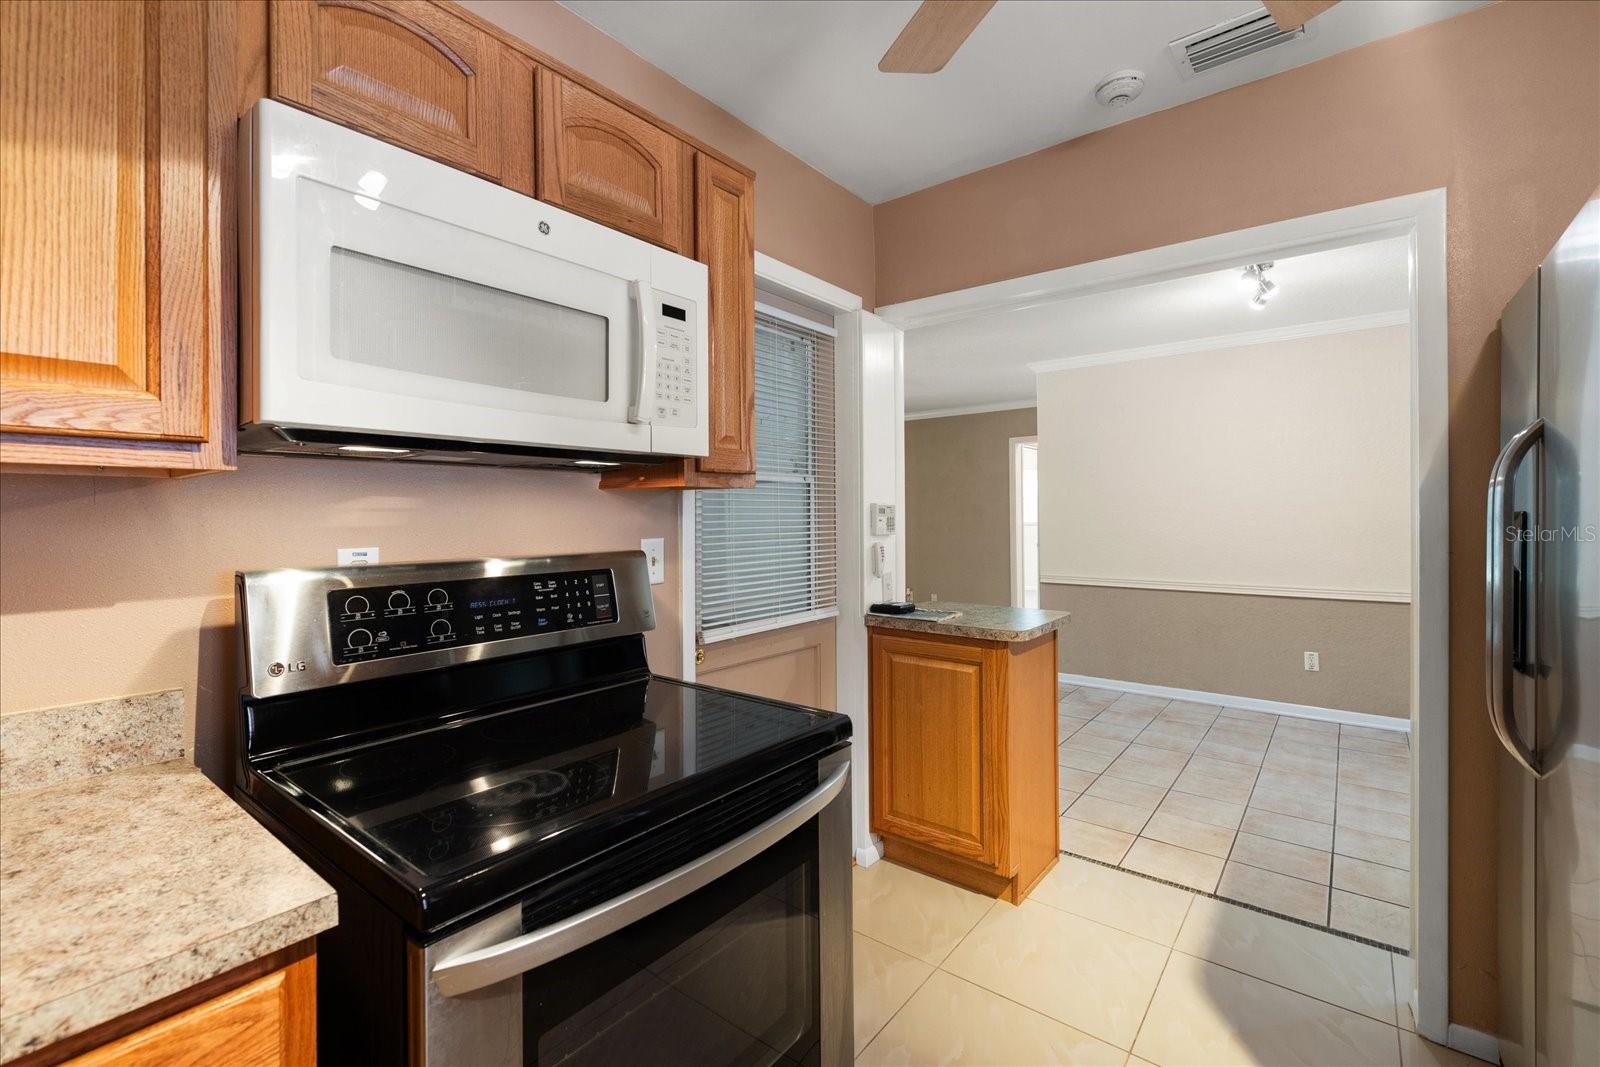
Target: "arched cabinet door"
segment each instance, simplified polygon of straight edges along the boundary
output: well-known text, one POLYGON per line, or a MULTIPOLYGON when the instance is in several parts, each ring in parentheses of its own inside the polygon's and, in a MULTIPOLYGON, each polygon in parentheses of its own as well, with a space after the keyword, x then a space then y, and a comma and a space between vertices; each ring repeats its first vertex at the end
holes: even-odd
POLYGON ((538 197, 604 224, 688 256, 693 250, 693 150, 687 143, 629 110, 579 84, 543 68, 539 73, 538 197))
POLYGON ((532 98, 532 70, 515 63, 505 46, 465 20, 425 0, 276 0, 271 6, 271 95, 408 149, 492 179, 500 179, 507 168, 502 115, 520 110, 507 107, 508 98, 532 98))

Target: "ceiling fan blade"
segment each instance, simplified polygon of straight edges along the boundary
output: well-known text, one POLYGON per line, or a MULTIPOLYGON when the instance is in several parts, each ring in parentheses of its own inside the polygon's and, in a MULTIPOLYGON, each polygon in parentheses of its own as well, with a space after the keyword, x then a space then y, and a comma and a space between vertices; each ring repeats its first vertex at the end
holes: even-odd
POLYGON ((1263 0, 1263 5, 1281 31, 1294 30, 1333 6, 1339 0, 1263 0))
POLYGON ((996 0, 925 0, 878 63, 878 70, 888 73, 935 73, 943 68, 993 6, 996 0))

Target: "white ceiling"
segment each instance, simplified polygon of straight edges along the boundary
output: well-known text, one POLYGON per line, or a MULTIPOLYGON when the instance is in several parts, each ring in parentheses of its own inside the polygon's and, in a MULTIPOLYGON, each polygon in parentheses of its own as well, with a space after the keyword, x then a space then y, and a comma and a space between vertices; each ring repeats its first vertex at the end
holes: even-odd
POLYGON ((1403 311, 1409 306, 1409 247, 1407 238, 1396 238, 1279 260, 1268 274, 1280 289, 1264 310, 1251 308, 1239 276, 1245 266, 909 330, 905 336, 905 389, 907 414, 1034 402, 1036 380, 1029 363, 1403 311))
POLYGON ((878 72, 876 63, 919 5, 913 0, 561 0, 566 7, 869 202, 877 203, 1136 117, 1170 107, 1486 4, 1489 0, 1345 0, 1313 21, 1314 34, 1185 81, 1167 43, 1261 5, 1251 0, 1001 0, 940 74, 892 75, 878 72), (1105 109, 1093 99, 1093 88, 1105 75, 1124 68, 1141 69, 1148 78, 1142 98, 1122 110, 1105 109))

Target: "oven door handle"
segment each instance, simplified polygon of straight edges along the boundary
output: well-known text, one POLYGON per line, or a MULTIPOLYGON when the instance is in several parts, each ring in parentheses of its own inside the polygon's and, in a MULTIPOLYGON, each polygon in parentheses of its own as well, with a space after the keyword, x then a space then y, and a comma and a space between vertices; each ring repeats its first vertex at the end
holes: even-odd
POLYGON ((442 960, 431 971, 435 987, 445 996, 463 996, 544 965, 591 944, 679 900, 755 857, 812 819, 842 792, 849 774, 848 761, 832 772, 816 789, 794 805, 698 859, 594 907, 537 930, 442 960))

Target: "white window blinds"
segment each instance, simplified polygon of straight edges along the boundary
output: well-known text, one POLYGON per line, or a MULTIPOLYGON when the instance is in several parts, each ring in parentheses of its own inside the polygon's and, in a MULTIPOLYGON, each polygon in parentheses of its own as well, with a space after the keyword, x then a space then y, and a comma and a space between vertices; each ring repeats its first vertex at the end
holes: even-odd
POLYGON ((836 525, 834 374, 834 341, 827 331, 802 325, 798 317, 758 306, 755 331, 756 486, 748 489, 699 491, 696 495, 698 562, 697 618, 701 641, 714 641, 833 615, 836 609, 836 525))

